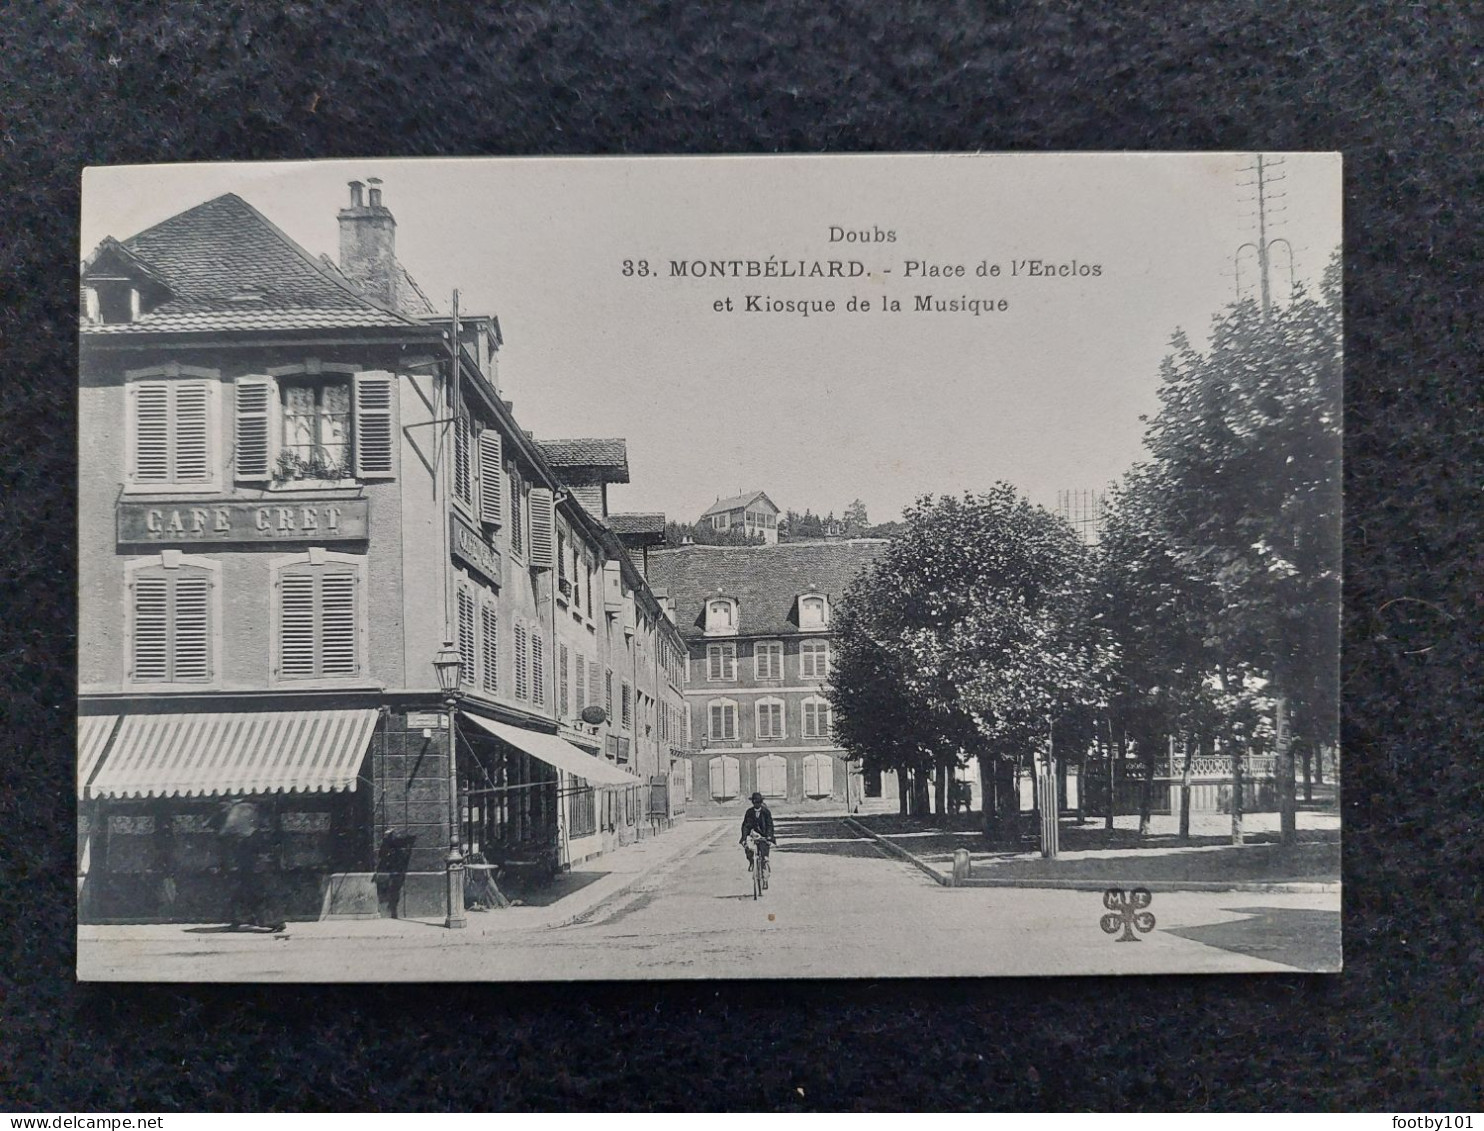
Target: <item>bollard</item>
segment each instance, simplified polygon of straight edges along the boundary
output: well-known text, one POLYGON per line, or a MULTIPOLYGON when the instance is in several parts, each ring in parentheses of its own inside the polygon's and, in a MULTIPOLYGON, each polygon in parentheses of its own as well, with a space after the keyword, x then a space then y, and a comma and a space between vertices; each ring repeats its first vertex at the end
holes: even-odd
POLYGON ((953 860, 952 877, 955 886, 971 875, 971 860, 968 849, 959 848, 954 851, 953 860))

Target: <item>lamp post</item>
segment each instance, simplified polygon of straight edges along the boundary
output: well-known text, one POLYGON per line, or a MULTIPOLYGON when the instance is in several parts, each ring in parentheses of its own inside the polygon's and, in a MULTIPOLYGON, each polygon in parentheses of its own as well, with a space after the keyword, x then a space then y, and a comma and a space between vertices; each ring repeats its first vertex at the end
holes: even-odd
POLYGON ((450 844, 446 860, 446 927, 456 929, 465 928, 464 892, 465 864, 461 849, 458 791, 456 714, 461 672, 461 660, 451 641, 446 641, 433 662, 443 699, 448 733, 448 765, 450 844))

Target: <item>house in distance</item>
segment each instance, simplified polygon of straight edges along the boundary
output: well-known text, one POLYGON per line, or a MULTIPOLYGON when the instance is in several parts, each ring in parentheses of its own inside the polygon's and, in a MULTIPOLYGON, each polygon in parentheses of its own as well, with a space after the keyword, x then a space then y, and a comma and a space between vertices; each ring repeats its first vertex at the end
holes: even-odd
POLYGON ((739 531, 748 536, 761 536, 767 545, 778 543, 778 519, 781 509, 762 491, 751 491, 717 501, 703 513, 699 525, 708 526, 716 532, 739 531))

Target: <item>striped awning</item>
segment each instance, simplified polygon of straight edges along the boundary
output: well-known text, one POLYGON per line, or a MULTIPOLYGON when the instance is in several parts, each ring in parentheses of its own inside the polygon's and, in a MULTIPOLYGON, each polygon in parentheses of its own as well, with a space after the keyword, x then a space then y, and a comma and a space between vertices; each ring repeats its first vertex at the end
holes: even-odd
POLYGON ((293 792, 352 791, 379 712, 375 708, 353 710, 125 715, 112 750, 92 784, 90 794, 100 797, 199 796, 293 792))
POLYGON ((532 731, 464 712, 462 718, 549 765, 586 781, 591 785, 632 787, 642 784, 641 779, 591 755, 556 735, 532 731))
POLYGON ((103 753, 118 721, 118 715, 99 715, 95 716, 78 716, 77 788, 79 797, 85 797, 87 784, 103 753))

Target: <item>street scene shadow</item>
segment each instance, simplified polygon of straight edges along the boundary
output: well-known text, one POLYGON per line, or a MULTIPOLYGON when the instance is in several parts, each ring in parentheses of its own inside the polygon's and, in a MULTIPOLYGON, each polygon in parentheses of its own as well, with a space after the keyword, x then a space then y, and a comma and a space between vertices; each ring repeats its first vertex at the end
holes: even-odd
POLYGON ((610 873, 605 871, 585 870, 563 873, 544 886, 526 888, 512 885, 502 889, 509 898, 519 901, 521 905, 531 907, 547 907, 601 879, 610 873))
POLYGON ((1285 964, 1309 971, 1326 972, 1339 971, 1342 965, 1342 931, 1340 914, 1336 911, 1255 906, 1222 909, 1250 916, 1241 920, 1191 927, 1168 929, 1169 934, 1225 950, 1285 964))

